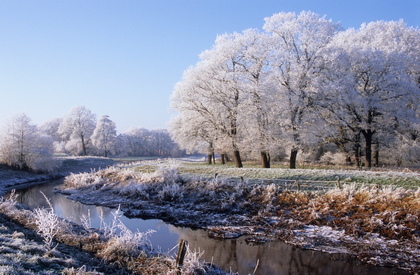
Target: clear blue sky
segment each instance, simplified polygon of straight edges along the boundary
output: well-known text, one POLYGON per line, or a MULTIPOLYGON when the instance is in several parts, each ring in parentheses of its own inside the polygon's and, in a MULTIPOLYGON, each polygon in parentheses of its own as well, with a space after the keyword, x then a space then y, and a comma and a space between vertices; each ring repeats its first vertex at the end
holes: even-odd
POLYGON ((361 23, 379 20, 404 20, 409 26, 420 27, 420 0, 355 0, 351 1, 279 0, 102 0, 0 0, 0 125, 4 124, 6 117, 24 112, 37 125, 54 118, 62 117, 75 106, 84 105, 98 116, 106 114, 116 123, 119 132, 123 132, 134 126, 151 129, 166 128, 171 115, 169 111, 170 97, 174 84, 181 79, 183 71, 198 62, 198 56, 202 51, 211 48, 218 34, 240 32, 248 28, 262 28, 265 18, 279 12, 310 10, 342 24, 344 28, 359 27, 361 23))

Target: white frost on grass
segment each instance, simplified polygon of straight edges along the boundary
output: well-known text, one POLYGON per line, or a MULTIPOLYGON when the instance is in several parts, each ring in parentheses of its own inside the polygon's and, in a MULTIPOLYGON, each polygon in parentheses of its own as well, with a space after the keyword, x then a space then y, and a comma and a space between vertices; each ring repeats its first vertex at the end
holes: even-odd
POLYGON ((328 226, 321 226, 309 225, 304 227, 304 229, 294 230, 292 231, 298 236, 303 236, 311 238, 323 238, 333 242, 338 243, 345 237, 345 233, 344 230, 334 230, 332 227, 328 226))
POLYGON ((141 255, 146 256, 147 251, 151 251, 151 244, 148 238, 149 235, 154 233, 154 230, 149 230, 146 232, 139 232, 141 231, 133 232, 124 225, 124 224, 120 219, 122 215, 120 208, 119 208, 112 212, 113 218, 112 222, 108 225, 104 220, 101 214, 101 223, 100 228, 103 232, 104 236, 109 239, 106 246, 101 251, 99 254, 106 260, 111 260, 117 255, 123 255, 135 258, 141 255))

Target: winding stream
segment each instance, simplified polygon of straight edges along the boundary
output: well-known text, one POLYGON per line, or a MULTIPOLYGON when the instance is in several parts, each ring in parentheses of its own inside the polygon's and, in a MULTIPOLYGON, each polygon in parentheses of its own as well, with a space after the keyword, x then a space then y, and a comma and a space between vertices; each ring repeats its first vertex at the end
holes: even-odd
MULTIPOLYGON (((175 247, 181 238, 188 241, 191 249, 204 250, 204 260, 214 263, 227 271, 237 272, 241 274, 253 274, 258 261, 258 267, 255 274, 267 275, 272 274, 376 274, 405 274, 400 270, 388 268, 372 267, 346 255, 340 254, 332 254, 300 249, 282 242, 271 242, 260 245, 247 244, 244 238, 222 240, 209 238, 206 231, 187 228, 176 227, 159 220, 130 219, 123 216, 119 219, 131 230, 145 232, 151 229, 157 231, 148 237, 154 249, 163 252, 176 253, 175 247)), ((54 188, 58 188, 62 181, 56 181, 23 189, 15 192, 19 195, 18 201, 33 208, 48 206, 42 192, 49 198, 57 215, 77 223, 81 223, 81 217, 90 215, 91 227, 100 227, 101 216, 106 223, 111 223, 114 217, 112 209, 105 207, 99 207, 91 205, 85 205, 68 199, 64 196, 53 192, 54 188)))

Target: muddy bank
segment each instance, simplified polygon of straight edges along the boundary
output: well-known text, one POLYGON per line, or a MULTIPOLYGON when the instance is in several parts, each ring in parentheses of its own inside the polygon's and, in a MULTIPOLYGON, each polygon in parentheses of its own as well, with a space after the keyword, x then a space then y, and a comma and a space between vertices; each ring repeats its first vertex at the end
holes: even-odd
POLYGON ((175 169, 161 169, 154 173, 138 173, 125 169, 112 168, 95 173, 78 175, 66 179, 68 190, 63 191, 70 198, 84 203, 121 208, 128 216, 143 218, 157 218, 176 225, 207 229, 210 236, 220 238, 233 238, 246 235, 248 242, 258 243, 278 239, 304 248, 334 253, 344 253, 353 255, 364 262, 379 266, 393 266, 413 273, 420 272, 420 222, 420 191, 388 187, 375 188, 369 187, 358 188, 348 185, 320 194, 308 192, 293 192, 279 190, 275 184, 267 185, 249 184, 245 182, 219 178, 213 179, 180 176, 175 169))

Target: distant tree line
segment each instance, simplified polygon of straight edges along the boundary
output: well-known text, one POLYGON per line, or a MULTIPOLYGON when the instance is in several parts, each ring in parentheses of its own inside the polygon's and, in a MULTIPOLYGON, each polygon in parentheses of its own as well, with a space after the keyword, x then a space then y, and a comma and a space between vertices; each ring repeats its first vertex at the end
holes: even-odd
POLYGON ((38 126, 31 123, 31 119, 24 114, 14 116, 3 129, 0 133, 0 163, 8 165, 23 170, 50 171, 56 168, 58 164, 54 158, 54 154, 62 154, 74 156, 102 156, 107 157, 114 156, 123 157, 127 156, 138 157, 164 157, 179 156, 185 153, 172 140, 168 131, 164 129, 154 130, 149 130, 142 128, 133 128, 125 133, 117 134, 116 125, 106 114, 96 120, 96 115, 83 106, 74 107, 64 118, 57 118, 38 126))
POLYGON ((232 158, 237 167, 242 167, 242 159, 260 159, 263 167, 269 167, 273 159, 288 160, 291 168, 295 168, 297 160, 311 160, 371 167, 384 164, 395 165, 420 165, 420 32, 418 28, 409 27, 402 21, 381 21, 364 24, 358 29, 343 30, 340 25, 314 13, 304 11, 299 14, 291 13, 279 13, 265 19, 263 30, 249 29, 241 33, 225 34, 218 36, 212 48, 201 53, 199 62, 184 72, 182 80, 175 86, 171 100, 171 106, 178 114, 171 122, 170 131, 175 141, 184 149, 206 153, 210 160, 215 153, 232 158))

